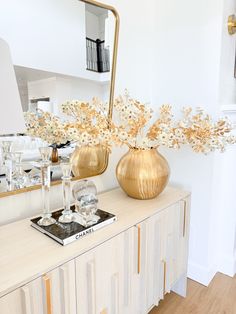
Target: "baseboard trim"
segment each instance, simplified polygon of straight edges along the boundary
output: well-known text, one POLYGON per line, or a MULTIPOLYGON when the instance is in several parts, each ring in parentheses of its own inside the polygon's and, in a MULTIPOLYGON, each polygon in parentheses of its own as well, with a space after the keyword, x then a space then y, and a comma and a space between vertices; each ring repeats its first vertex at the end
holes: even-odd
POLYGON ((236 273, 236 255, 232 258, 222 258, 220 263, 218 267, 218 271, 222 273, 231 277, 234 277, 236 273))
POLYGON ((187 277, 202 284, 206 286, 208 286, 214 277, 217 271, 215 270, 217 269, 210 269, 202 266, 193 262, 189 261, 188 266, 188 270, 187 277))

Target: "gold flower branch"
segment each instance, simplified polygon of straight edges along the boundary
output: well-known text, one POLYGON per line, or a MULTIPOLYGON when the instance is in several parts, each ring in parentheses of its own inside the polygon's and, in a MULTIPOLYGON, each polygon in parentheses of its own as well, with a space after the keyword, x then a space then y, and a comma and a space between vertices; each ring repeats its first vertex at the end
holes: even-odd
POLYGON ((94 98, 90 103, 76 100, 66 102, 61 106, 63 114, 67 117, 67 121, 63 122, 58 118, 47 112, 40 112, 36 114, 30 113, 26 113, 26 120, 28 128, 28 134, 35 137, 39 137, 51 144, 62 144, 68 141, 77 142, 78 147, 87 146, 95 146, 100 145, 106 149, 111 150, 112 145, 126 145, 130 148, 145 149, 156 148, 160 146, 164 146, 177 149, 186 144, 190 145, 194 152, 207 153, 216 150, 224 151, 225 147, 236 142, 235 138, 231 133, 232 128, 230 122, 226 119, 222 118, 214 122, 210 116, 200 109, 193 112, 192 108, 184 108, 182 118, 178 120, 174 119, 171 105, 162 105, 159 109, 158 117, 152 124, 153 111, 149 106, 130 97, 127 90, 124 95, 115 99, 114 104, 114 120, 110 121, 107 114, 107 104, 103 104, 98 98, 94 98))

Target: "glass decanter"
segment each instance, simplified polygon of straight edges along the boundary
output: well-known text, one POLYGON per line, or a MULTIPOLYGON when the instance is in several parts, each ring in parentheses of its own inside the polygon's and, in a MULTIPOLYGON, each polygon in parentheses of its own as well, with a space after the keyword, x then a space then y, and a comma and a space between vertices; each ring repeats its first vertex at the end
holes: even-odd
POLYGON ((92 181, 88 180, 84 180, 77 182, 74 186, 72 191, 75 202, 75 209, 77 214, 76 217, 76 221, 86 227, 95 224, 99 219, 100 218, 96 215, 97 209, 97 205, 98 201, 97 196, 97 190, 95 185, 92 181))
POLYGON ((23 171, 22 162, 22 152, 13 152, 15 153, 10 153, 10 155, 12 166, 12 180, 10 180, 12 185, 15 189, 20 189, 26 187, 27 182, 28 180, 28 176, 24 170, 23 171))
POLYGON ((61 216, 59 218, 59 222, 64 223, 70 223, 74 220, 74 216, 72 211, 70 207, 71 205, 71 168, 72 166, 70 162, 63 162, 60 164, 63 176, 62 177, 63 197, 63 203, 64 209, 61 216))
POLYGON ((53 224, 57 221, 52 217, 52 215, 50 211, 50 159, 52 151, 51 147, 41 147, 39 149, 41 157, 41 174, 42 186, 41 190, 42 192, 42 196, 43 212, 42 217, 38 222, 39 225, 44 226, 48 226, 53 224))

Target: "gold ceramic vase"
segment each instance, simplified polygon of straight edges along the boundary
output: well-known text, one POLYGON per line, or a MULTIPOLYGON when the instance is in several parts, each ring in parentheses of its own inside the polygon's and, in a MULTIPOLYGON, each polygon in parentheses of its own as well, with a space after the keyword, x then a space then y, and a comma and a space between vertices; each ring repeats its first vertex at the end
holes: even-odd
POLYGON ((75 177, 85 178, 86 177, 94 176, 100 174, 104 172, 107 166, 108 156, 108 152, 101 146, 99 145, 91 147, 89 146, 81 147, 77 147, 71 156, 72 172, 75 177))
POLYGON ((132 148, 121 159, 118 164, 116 170, 116 175, 119 183, 121 187, 130 197, 138 199, 151 199, 159 195, 163 191, 167 184, 169 179, 170 171, 169 166, 165 158, 155 149, 145 150, 132 148))

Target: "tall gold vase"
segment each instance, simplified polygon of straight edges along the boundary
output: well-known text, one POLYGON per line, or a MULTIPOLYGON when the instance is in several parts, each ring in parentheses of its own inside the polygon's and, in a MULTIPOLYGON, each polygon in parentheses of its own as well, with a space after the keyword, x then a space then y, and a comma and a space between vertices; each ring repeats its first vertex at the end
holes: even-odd
POLYGON ((91 147, 87 146, 83 147, 77 147, 71 157, 72 169, 72 173, 73 173, 75 177, 83 178, 98 175, 104 172, 107 166, 108 160, 108 152, 101 146, 99 145, 91 147))
POLYGON ((169 179, 170 171, 169 166, 165 158, 155 149, 144 150, 138 149, 130 149, 121 159, 118 164, 116 170, 116 175, 119 183, 121 187, 130 197, 138 199, 151 199, 159 195, 163 191, 167 184, 169 179))

